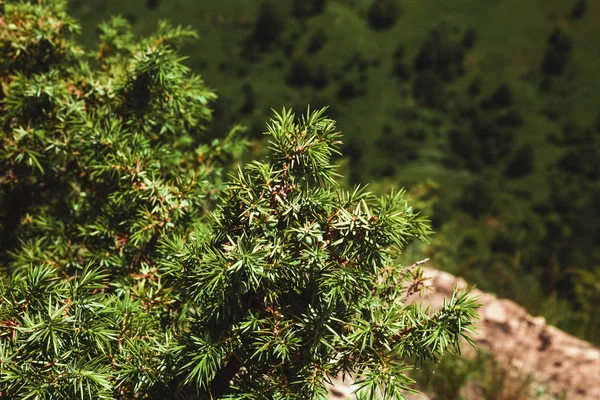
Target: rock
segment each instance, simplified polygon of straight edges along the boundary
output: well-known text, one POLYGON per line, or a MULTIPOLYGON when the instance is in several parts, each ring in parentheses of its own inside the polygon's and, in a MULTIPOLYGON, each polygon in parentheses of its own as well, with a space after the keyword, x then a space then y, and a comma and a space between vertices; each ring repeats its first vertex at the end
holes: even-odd
MULTIPOLYGON (((568 400, 600 400, 600 350, 589 343, 574 337, 554 327, 547 325, 544 317, 531 317, 524 308, 509 300, 501 299, 474 289, 471 294, 478 296, 481 304, 479 326, 475 340, 478 348, 487 350, 496 360, 521 377, 532 376, 537 384, 544 388, 548 394, 556 396, 564 395, 568 400)), ((422 301, 434 309, 439 309, 443 304, 444 298, 451 297, 455 286, 461 290, 468 287, 464 279, 455 277, 445 272, 427 268, 423 274, 429 278, 428 289, 422 297, 414 296, 408 301, 422 301)), ((330 390, 330 399, 352 399, 350 381, 342 382, 336 378, 330 390)), ((465 399, 474 400, 482 398, 476 388, 465 388, 465 399)), ((406 395, 409 400, 429 400, 427 396, 406 395)), ((467 356, 474 353, 465 346, 467 356)))
MULTIPOLYGON (((522 376, 532 375, 537 383, 545 387, 550 394, 561 395, 563 392, 568 400, 591 400, 600 399, 600 350, 589 343, 572 336, 554 327, 546 325, 545 318, 530 316, 525 309, 510 300, 499 299, 475 289, 472 294, 481 296, 479 301, 483 306, 480 310, 479 336, 474 338, 479 348, 488 350, 495 358, 507 366, 516 367, 522 376)), ((424 298, 434 308, 441 307, 444 297, 451 296, 455 286, 462 288, 466 287, 466 282, 447 273, 433 269, 425 269, 425 276, 429 277, 432 293, 431 298, 424 298)))
POLYGON ((342 381, 341 378, 332 378, 332 384, 329 388, 329 399, 332 400, 338 400, 336 399, 343 400, 352 398, 352 393, 354 389, 350 387, 352 381, 348 379, 346 381, 342 381))

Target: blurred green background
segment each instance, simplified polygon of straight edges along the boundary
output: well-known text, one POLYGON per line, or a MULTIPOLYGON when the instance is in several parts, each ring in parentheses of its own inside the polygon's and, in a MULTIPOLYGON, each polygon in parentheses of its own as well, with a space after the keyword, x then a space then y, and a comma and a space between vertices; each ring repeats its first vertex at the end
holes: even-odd
POLYGON ((431 264, 463 277, 480 288, 517 301, 535 315, 544 315, 549 323, 600 345, 600 54, 600 2, 588 0, 192 0, 70 0, 71 11, 83 24, 82 44, 95 45, 97 24, 115 14, 126 17, 139 35, 152 32, 161 18, 197 29, 202 39, 185 49, 188 65, 218 92, 214 119, 209 136, 222 136, 236 122, 248 126, 248 135, 259 141, 272 108, 291 107, 302 113, 308 104, 314 107, 329 105, 328 115, 336 120, 345 137, 343 167, 349 184, 370 183, 372 190, 383 191, 400 186, 408 188, 421 208, 430 216, 436 233, 431 243, 412 250, 410 257, 432 256, 431 264))

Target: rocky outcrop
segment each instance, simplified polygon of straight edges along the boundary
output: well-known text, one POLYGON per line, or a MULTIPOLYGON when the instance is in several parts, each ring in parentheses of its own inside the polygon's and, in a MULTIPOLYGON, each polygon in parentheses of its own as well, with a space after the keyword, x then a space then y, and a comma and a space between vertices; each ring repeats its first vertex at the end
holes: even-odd
MULTIPOLYGON (((547 325, 543 317, 531 317, 525 309, 511 301, 473 290, 473 294, 478 295, 481 305, 479 326, 475 340, 478 348, 487 350, 496 360, 522 376, 532 376, 536 382, 544 387, 547 393, 557 395, 565 395, 567 400, 600 400, 600 350, 589 343, 576 338, 554 327, 547 325)), ((445 297, 451 296, 455 287, 466 288, 467 284, 464 280, 434 269, 426 269, 425 274, 429 279, 430 288, 421 300, 435 309, 441 307, 445 297)), ((348 398, 351 391, 347 383, 336 382, 331 392, 331 399, 341 399, 348 398)))
MULTIPOLYGON (((568 400, 600 400, 600 350, 589 343, 572 336, 554 327, 547 325, 543 317, 531 317, 525 309, 510 300, 501 299, 474 289, 474 294, 479 295, 481 305, 478 335, 475 339, 478 347, 487 350, 498 360, 518 370, 521 375, 530 375, 551 394, 565 394, 568 400)), ((447 273, 432 269, 427 269, 426 274, 430 279, 429 283, 432 287, 430 297, 425 299, 435 308, 442 306, 443 298, 451 295, 455 286, 466 287, 466 282, 447 273)))

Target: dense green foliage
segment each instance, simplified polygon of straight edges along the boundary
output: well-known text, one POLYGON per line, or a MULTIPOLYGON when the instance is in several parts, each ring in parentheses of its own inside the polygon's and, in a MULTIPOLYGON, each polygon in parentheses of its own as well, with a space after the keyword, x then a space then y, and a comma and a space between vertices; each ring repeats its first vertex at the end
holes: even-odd
MULTIPOLYGON (((535 314, 544 314, 549 322, 594 342, 600 338, 598 274, 600 264, 598 215, 600 140, 597 105, 600 101, 599 63, 600 7, 592 0, 503 1, 389 0, 254 1, 224 0, 181 1, 175 9, 168 1, 70 1, 74 11, 86 21, 96 21, 99 16, 118 12, 128 17, 137 32, 148 32, 160 16, 195 26, 203 37, 202 46, 190 52, 190 63, 221 90, 210 134, 218 137, 234 119, 245 122, 254 136, 259 138, 268 109, 290 105, 301 111, 308 101, 314 105, 333 105, 327 113, 338 121, 346 139, 343 151, 349 160, 348 175, 353 183, 380 182, 385 185, 412 187, 430 178, 438 182, 432 214, 433 228, 440 233, 430 251, 434 265, 464 276, 483 289, 517 300, 535 314)), ((91 43, 95 34, 92 27, 83 33, 86 42, 91 43)))
POLYGON ((88 58, 75 45, 70 34, 80 29, 60 8, 47 8, 26 4, 16 8, 9 4, 4 19, 2 54, 2 112, 0 122, 3 129, 1 214, 2 222, 2 258, 6 263, 12 250, 9 263, 12 269, 43 261, 65 266, 70 272, 91 260, 110 269, 126 268, 139 262, 156 247, 156 236, 168 229, 189 229, 202 213, 207 195, 218 181, 219 165, 202 160, 206 151, 213 158, 212 148, 199 146, 203 125, 212 115, 206 104, 215 96, 197 76, 191 76, 187 68, 181 64, 172 47, 193 34, 188 30, 161 25, 157 34, 142 41, 135 41, 125 20, 117 18, 101 26, 100 50, 88 58))
POLYGON ((269 162, 253 162, 241 170, 228 187, 211 233, 186 253, 182 282, 188 282, 184 291, 194 304, 192 331, 184 353, 191 370, 185 379, 205 387, 214 374, 214 381, 222 384, 234 378, 233 388, 240 398, 327 398, 323 377, 353 372, 359 379, 358 387, 369 394, 380 389, 384 398, 400 398, 412 381, 406 374, 406 359, 437 359, 448 345, 457 348, 460 332, 469 332, 475 305, 465 294, 453 297, 443 309, 429 316, 418 304, 407 305, 405 297, 421 283, 417 276, 411 289, 402 283, 411 273, 394 262, 395 257, 408 241, 425 236, 427 229, 423 222, 406 203, 402 192, 379 198, 359 188, 349 193, 338 190, 330 157, 340 138, 332 121, 321 116, 323 111, 308 114, 297 124, 289 111, 276 116, 269 125, 272 155, 269 162), (228 366, 219 373, 214 366, 226 361, 228 366))
MULTIPOLYGON (((332 159, 342 145, 334 121, 323 116, 325 110, 309 111, 298 121, 290 110, 275 115, 268 125, 270 157, 241 166, 226 182, 223 177, 247 147, 236 126, 219 140, 206 140, 205 128, 212 116, 209 105, 216 95, 178 57, 178 48, 195 34, 192 30, 160 23, 157 32, 144 39, 135 37, 127 20, 117 17, 100 26, 99 49, 87 52, 76 46, 73 35, 81 29, 65 11, 64 0, 0 2, 0 397, 26 399, 129 399, 136 398, 325 399, 328 376, 351 373, 359 378, 356 386, 366 397, 400 398, 413 382, 407 375, 412 360, 436 360, 449 351, 458 351, 459 339, 470 333, 477 305, 466 293, 456 293, 439 311, 431 312, 406 299, 423 286, 418 268, 400 266, 397 258, 406 244, 429 235, 428 224, 407 202, 403 190, 379 198, 359 187, 348 192, 340 188, 332 159)), ((322 9, 316 1, 311 7, 296 10, 303 15, 318 13, 322 9)))

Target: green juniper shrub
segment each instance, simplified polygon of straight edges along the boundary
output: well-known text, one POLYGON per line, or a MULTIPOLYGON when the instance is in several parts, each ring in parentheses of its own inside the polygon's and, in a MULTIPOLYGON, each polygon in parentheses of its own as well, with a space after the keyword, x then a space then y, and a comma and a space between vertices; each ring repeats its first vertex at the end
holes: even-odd
POLYGON ((334 79, 340 83, 336 92, 338 100, 343 102, 352 100, 358 97, 363 96, 367 93, 368 81, 368 75, 369 63, 367 59, 357 51, 345 61, 342 74, 338 72, 334 75, 334 79))
POLYGON ((504 175, 510 178, 519 178, 529 174, 533 171, 534 163, 534 153, 532 145, 524 145, 517 150, 511 156, 508 160, 504 170, 504 175))
POLYGON ((184 237, 197 229, 221 185, 223 169, 245 145, 230 135, 226 140, 202 143, 202 129, 212 114, 207 105, 215 96, 198 77, 190 74, 175 51, 179 43, 195 35, 191 30, 160 24, 157 34, 143 40, 135 39, 126 20, 118 17, 100 26, 100 49, 87 54, 75 45, 72 35, 80 30, 77 23, 64 12, 65 1, 7 3, 2 16, 0 85, 3 95, 0 104, 0 171, 0 259, 2 263, 2 285, 0 291, 0 380, 3 394, 11 398, 101 398, 128 397, 147 391, 164 373, 172 342, 170 330, 176 319, 177 297, 158 268, 159 240, 166 232, 184 237))
POLYGON ((337 91, 337 96, 340 101, 348 101, 365 94, 366 89, 364 84, 363 86, 358 80, 351 78, 346 78, 342 80, 337 91))
POLYGON ((309 61, 305 57, 301 56, 294 59, 291 62, 289 70, 286 75, 286 82, 289 86, 294 87, 303 87, 308 85, 313 81, 314 77, 313 69, 309 61))
POLYGON ((448 95, 447 90, 442 79, 439 75, 431 71, 428 70, 418 74, 412 83, 412 95, 416 103, 423 107, 439 110, 443 110, 447 106, 448 100, 448 95))
POLYGON ((399 0, 373 0, 367 11, 367 19, 370 27, 375 30, 385 30, 390 28, 395 25, 402 11, 401 5, 399 0))
POLYGON ((414 161, 418 156, 418 148, 421 141, 421 134, 425 134, 417 128, 409 127, 403 129, 401 128, 394 128, 389 125, 385 125, 382 129, 382 134, 377 140, 375 144, 382 155, 383 156, 389 157, 391 163, 394 164, 401 160, 409 160, 414 161))
POLYGON ((465 48, 470 48, 462 44, 464 39, 461 37, 462 29, 456 26, 447 24, 441 24, 430 31, 429 36, 424 42, 414 60, 414 70, 418 73, 423 73, 430 70, 445 81, 453 81, 464 74, 464 59, 466 52, 465 48))
POLYGON ((229 393, 236 399, 243 394, 252 398, 321 398, 327 394, 323 384, 326 376, 352 372, 359 378, 359 388, 367 392, 383 391, 384 398, 400 398, 412 381, 404 372, 408 368, 402 359, 437 359, 440 341, 456 344, 459 336, 455 330, 459 325, 468 329, 476 306, 465 294, 457 295, 440 311, 428 317, 418 305, 406 305, 402 300, 406 289, 400 282, 411 273, 393 263, 394 254, 410 240, 424 237, 428 230, 422 219, 407 206, 402 191, 379 198, 360 188, 347 193, 338 188, 330 158, 336 152, 339 136, 332 121, 323 117, 321 111, 308 113, 297 123, 290 112, 278 113, 269 125, 271 155, 270 162, 253 162, 241 170, 224 193, 223 202, 215 216, 211 231, 193 246, 183 258, 184 269, 178 273, 195 315, 183 337, 186 344, 182 350, 184 383, 196 385, 218 395, 229 393))
POLYGON ((256 105, 256 101, 255 97, 256 97, 254 89, 251 83, 246 83, 242 86, 241 90, 243 101, 242 105, 240 108, 240 112, 243 114, 248 114, 255 110, 256 105))
POLYGON ((405 49, 403 45, 399 45, 394 53, 393 70, 393 74, 399 81, 403 82, 409 80, 411 76, 411 70, 409 65, 405 59, 405 49))
POLYGON ((327 0, 294 0, 293 3, 292 13, 295 17, 299 18, 303 18, 315 16, 323 13, 325 10, 327 4, 327 0))
POLYGON ((235 141, 205 145, 200 140, 203 126, 212 113, 206 104, 215 96, 198 77, 191 75, 172 47, 187 37, 194 37, 193 31, 161 24, 156 35, 138 42, 134 40, 128 23, 120 17, 100 26, 100 50, 91 56, 95 68, 74 44, 69 34, 79 28, 60 8, 60 2, 50 2, 49 6, 26 3, 6 6, 7 37, 0 51, 5 54, 2 81, 4 93, 0 123, 3 129, 2 164, 2 257, 14 268, 51 260, 71 272, 92 259, 111 269, 127 268, 141 261, 154 246, 158 235, 170 228, 190 225, 203 211, 212 186, 218 183, 219 157, 225 157, 228 149, 243 144, 235 141), (18 51, 14 43, 19 43, 26 51, 18 51))
POLYGON ((547 75, 559 75, 564 71, 569 60, 574 43, 572 38, 564 28, 556 27, 547 39, 548 47, 542 61, 542 72, 547 75))
POLYGON ((587 0, 578 0, 573 7, 569 15, 572 19, 578 20, 583 18, 586 14, 587 10, 587 0))
POLYGON ((356 388, 366 394, 400 399, 413 382, 406 373, 412 359, 433 360, 458 348, 459 339, 470 333, 478 304, 466 293, 457 293, 436 313, 406 301, 406 294, 420 289, 423 279, 417 268, 402 268, 396 257, 410 241, 428 236, 428 223, 408 205, 402 190, 380 198, 359 187, 349 192, 340 189, 332 160, 341 142, 333 121, 323 116, 324 110, 310 111, 298 121, 288 110, 274 116, 269 124, 270 158, 249 163, 226 181, 222 178, 247 146, 236 127, 221 140, 205 141, 203 131, 211 116, 210 103, 215 97, 198 76, 192 75, 177 54, 177 47, 196 34, 190 30, 161 23, 156 33, 146 39, 135 38, 127 21, 118 17, 100 26, 100 49, 86 52, 76 46, 72 37, 80 28, 65 12, 65 0, 3 3, 0 78, 0 224, 0 397, 29 399, 115 399, 151 398, 210 399, 325 399, 328 376, 351 373, 358 378, 356 388))
POLYGON ((317 29, 311 36, 307 45, 306 50, 307 54, 312 54, 317 52, 323 48, 327 41, 327 36, 324 29, 317 29))
POLYGON ((496 125, 502 128, 518 128, 522 126, 524 122, 524 120, 520 112, 514 109, 510 109, 503 112, 498 113, 498 115, 495 120, 496 125))
POLYGON ((327 68, 325 64, 318 64, 315 68, 311 83, 313 88, 317 90, 323 90, 328 86, 329 82, 329 73, 327 68))
POLYGON ((506 84, 502 84, 497 88, 488 96, 481 101, 480 105, 483 110, 494 110, 501 109, 509 107, 513 104, 514 99, 510 87, 506 84))
POLYGON ((465 32, 462 38, 462 39, 461 43, 464 48, 468 50, 473 48, 475 45, 477 41, 476 36, 477 38, 476 31, 472 28, 468 28, 465 32))
POLYGON ((481 94, 481 87, 482 85, 481 78, 477 77, 472 80, 472 81, 468 87, 467 92, 470 96, 475 98, 481 94))
POLYGON ((256 22, 255 23, 253 32, 249 42, 255 43, 262 50, 267 50, 272 48, 274 44, 279 38, 285 28, 286 22, 286 16, 282 6, 273 1, 266 1, 261 4, 256 22))
POLYGON ((159 0, 146 0, 146 7, 149 9, 155 9, 159 6, 161 1, 159 0))

